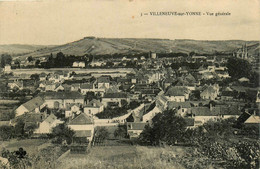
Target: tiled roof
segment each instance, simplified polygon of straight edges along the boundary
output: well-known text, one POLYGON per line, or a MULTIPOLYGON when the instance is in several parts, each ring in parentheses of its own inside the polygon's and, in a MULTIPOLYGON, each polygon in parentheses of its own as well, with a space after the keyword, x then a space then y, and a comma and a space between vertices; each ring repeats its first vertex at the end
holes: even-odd
POLYGON ((105 76, 102 76, 98 78, 97 81, 99 83, 110 83, 110 78, 105 76))
POLYGON ((86 107, 101 107, 103 104, 99 101, 95 99, 91 100, 86 106, 86 107), (95 105, 96 106, 94 106, 94 105, 95 105))
POLYGON ((85 84, 80 84, 80 88, 83 89, 93 89, 93 84, 91 83, 83 83, 85 84))
POLYGON ((240 115, 241 113, 238 109, 238 107, 236 106, 215 106, 217 107, 212 107, 212 110, 209 109, 211 108, 205 107, 191 107, 191 113, 195 115, 196 116, 210 116, 227 115, 240 115))
POLYGON ((56 119, 57 121, 57 117, 53 114, 50 114, 44 121, 50 124, 52 124, 56 119))
POLYGON ((143 130, 147 123, 139 122, 128 122, 127 125, 128 130, 143 130))
POLYGON ((171 101, 169 102, 168 103, 168 107, 169 109, 181 107, 184 108, 190 108, 191 106, 192 105, 188 102, 177 102, 171 101))
POLYGON ((42 97, 38 97, 40 96, 36 97, 27 102, 23 104, 22 105, 30 112, 34 110, 36 108, 40 106, 44 103, 44 99, 43 101, 42 97))
POLYGON ((93 122, 91 118, 85 114, 83 113, 82 113, 76 117, 72 120, 71 121, 70 123, 69 121, 69 125, 80 125, 93 124, 93 122))
POLYGON ((183 96, 188 93, 188 89, 185 87, 170 87, 165 94, 167 96, 183 96))
POLYGON ((208 95, 216 92, 216 91, 213 86, 209 86, 199 95, 208 95))
POLYGON ((79 93, 80 92, 72 91, 68 91, 58 92, 54 92, 50 91, 50 92, 41 93, 40 95, 43 95, 45 99, 84 99, 84 96, 79 93))

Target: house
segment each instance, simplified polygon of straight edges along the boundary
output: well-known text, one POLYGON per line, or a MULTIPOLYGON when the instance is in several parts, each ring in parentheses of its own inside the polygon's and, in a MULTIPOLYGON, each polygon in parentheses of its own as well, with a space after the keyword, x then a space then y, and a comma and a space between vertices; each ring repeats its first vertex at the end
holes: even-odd
POLYGON ((169 110, 174 109, 178 110, 177 111, 177 114, 181 116, 185 116, 185 115, 190 113, 191 103, 189 102, 178 102, 170 101, 172 102, 168 102, 168 108, 169 110))
POLYGON ((88 116, 84 113, 82 113, 73 119, 68 123, 68 127, 75 131, 75 135, 74 137, 82 138, 86 138, 90 143, 92 141, 94 133, 94 123, 92 118, 88 116))
POLYGON ((61 81, 63 79, 61 79, 59 74, 57 73, 59 72, 55 73, 56 74, 52 73, 48 74, 47 79, 49 81, 54 81, 56 83, 61 81))
POLYGON ((153 117, 157 114, 162 112, 162 110, 157 106, 155 106, 151 111, 147 112, 144 113, 142 119, 143 122, 150 122, 148 121, 152 120, 153 117))
POLYGON ((260 123, 260 116, 255 114, 253 114, 243 123, 247 126, 255 126, 259 127, 260 123))
POLYGON ((54 81, 46 81, 48 80, 41 82, 39 85, 39 87, 45 89, 45 91, 54 91, 57 85, 54 81))
POLYGON ((189 68, 186 66, 181 66, 178 70, 179 73, 184 74, 188 73, 189 72, 189 68))
POLYGON ((58 119, 57 118, 54 114, 50 114, 46 119, 39 124, 39 128, 36 129, 34 133, 39 134, 48 134, 52 132, 52 129, 58 125, 63 123, 64 122, 58 119))
POLYGON ((77 61, 73 62, 72 68, 73 67, 77 67, 84 68, 85 66, 85 62, 82 61, 78 62, 80 61, 77 61))
POLYGON ((225 79, 226 78, 230 78, 229 73, 227 71, 217 70, 215 72, 219 78, 225 79))
POLYGON ((11 66, 7 64, 6 66, 5 64, 4 71, 6 73, 10 73, 12 71, 11 66))
POLYGON ((46 72, 45 74, 44 72, 39 75, 39 80, 42 81, 46 80, 47 74, 46 76, 46 72))
POLYGON ((192 117, 195 121, 195 126, 197 126, 201 125, 210 120, 215 121, 219 119, 223 119, 232 118, 232 117, 237 119, 241 114, 241 113, 238 106, 236 105, 224 105, 214 106, 211 104, 208 105, 210 106, 200 107, 191 107, 190 109, 190 113, 192 117))
POLYGON ((53 90, 56 91, 58 92, 59 91, 64 91, 65 89, 62 84, 59 84, 55 86, 57 87, 53 90))
POLYGON ((94 99, 90 101, 84 108, 84 113, 88 115, 94 115, 98 113, 103 111, 104 109, 104 105, 98 100, 94 99))
POLYGON ((108 89, 110 86, 110 77, 108 76, 102 76, 97 79, 97 83, 98 89, 104 88, 108 89))
POLYGON ((85 95, 86 94, 88 93, 86 92, 93 92, 94 86, 94 84, 92 83, 83 83, 82 85, 81 83, 79 88, 81 93, 85 95))
POLYGON ((173 78, 168 78, 170 77, 166 78, 163 82, 164 88, 165 89, 172 85, 175 81, 173 78))
POLYGON ((68 91, 64 91, 62 92, 47 92, 39 94, 42 95, 44 97, 45 103, 48 108, 53 108, 57 109, 61 108, 62 109, 66 109, 68 105, 76 103, 84 105, 84 96, 79 93, 80 92, 68 91))
POLYGON ((202 73, 202 79, 206 79, 206 80, 214 78, 214 74, 211 72, 206 72, 202 73))
POLYGON ((147 124, 146 122, 127 122, 127 134, 129 135, 130 139, 136 138, 140 137, 139 136, 142 132, 147 124))
POLYGON ((211 100, 215 100, 217 97, 219 93, 219 89, 218 85, 214 85, 212 86, 207 86, 206 89, 205 89, 201 92, 200 96, 202 99, 211 100))
POLYGON ((39 96, 37 97, 36 97, 25 103, 19 106, 16 110, 16 116, 18 116, 22 115, 26 113, 40 113, 40 111, 44 106, 45 108, 45 102, 43 98, 39 96))
POLYGON ((113 105, 117 105, 121 107, 121 101, 124 100, 128 102, 129 102, 129 98, 128 98, 126 93, 106 93, 102 99, 102 102, 105 107, 112 104, 113 105))
POLYGON ((22 90, 24 86, 23 85, 23 81, 16 81, 8 83, 8 87, 13 90, 14 89, 22 90))
POLYGON ((71 103, 73 104, 68 104, 66 107, 65 114, 65 118, 72 117, 73 117, 74 113, 76 114, 80 114, 81 112, 81 110, 82 104, 76 103, 71 103))
POLYGON ((79 83, 75 83, 71 85, 71 91, 79 91, 80 87, 80 84, 79 83))
POLYGON ((244 77, 241 78, 237 80, 242 83, 243 82, 249 82, 249 79, 244 77))
POLYGON ((166 91, 165 95, 169 101, 183 102, 188 99, 189 99, 189 90, 185 87, 179 87, 173 86, 175 87, 171 87, 166 91))

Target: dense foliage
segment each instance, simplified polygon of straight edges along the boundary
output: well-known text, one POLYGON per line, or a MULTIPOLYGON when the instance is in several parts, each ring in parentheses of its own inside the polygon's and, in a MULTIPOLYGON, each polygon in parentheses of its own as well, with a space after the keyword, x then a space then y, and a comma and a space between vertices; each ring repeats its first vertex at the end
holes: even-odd
POLYGON ((176 115, 176 111, 172 110, 168 110, 170 111, 165 111, 162 113, 157 114, 152 120, 152 125, 147 125, 144 130, 141 134, 139 140, 143 143, 145 143, 149 145, 158 145, 162 142, 167 144, 169 145, 173 145, 177 143, 179 141, 181 141, 185 133, 186 122, 183 118, 176 115))
POLYGON ((188 145, 192 145, 192 150, 186 152, 186 155, 182 156, 182 158, 178 159, 186 168, 206 168, 209 166, 213 166, 213 168, 217 168, 221 167, 228 168, 259 168, 259 160, 260 156, 258 136, 259 138, 259 128, 242 126, 242 128, 234 128, 236 121, 234 118, 207 122, 201 126, 191 129, 185 129, 185 124, 183 119, 174 115, 173 111, 167 111, 154 117, 152 126, 146 126, 144 131, 140 134, 139 140, 150 145, 160 145, 160 141, 172 146, 177 140, 188 145))
POLYGON ((49 136, 52 138, 54 138, 53 143, 55 143, 60 144, 64 142, 62 141, 66 141, 67 144, 71 144, 73 139, 74 134, 75 136, 75 131, 74 131, 65 125, 63 124, 61 124, 53 128, 52 132, 49 136))
POLYGON ((127 136, 127 129, 126 125, 119 125, 118 127, 114 132, 114 137, 119 138, 120 139, 128 137, 127 136))

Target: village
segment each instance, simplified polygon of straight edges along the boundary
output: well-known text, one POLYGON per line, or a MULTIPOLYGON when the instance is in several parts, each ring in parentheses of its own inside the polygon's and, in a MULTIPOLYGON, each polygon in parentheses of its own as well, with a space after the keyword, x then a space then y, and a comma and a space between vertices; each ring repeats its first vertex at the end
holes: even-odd
MULTIPOLYGON (((252 64, 257 61, 246 53, 245 45, 231 56, 205 56, 193 54, 189 56, 163 57, 153 51, 144 56, 103 59, 89 60, 85 61, 81 60, 72 62, 70 67, 51 68, 47 69, 36 67, 28 69, 26 66, 35 64, 31 58, 19 63, 21 68, 17 68, 17 63, 6 64, 1 73, 1 99, 6 101, 1 105, 0 128, 19 126, 18 136, 24 139, 54 139, 53 143, 67 145, 74 145, 68 150, 72 153, 83 153, 95 145, 103 144, 106 139, 118 144, 113 140, 121 138, 130 141, 136 141, 147 125, 152 125, 154 116, 165 111, 175 111, 176 115, 184 119, 186 129, 195 129, 210 121, 216 121, 233 118, 247 126, 258 126, 260 122, 259 113, 260 92, 253 79, 248 76, 234 77, 230 70, 229 59, 246 60, 252 64), (7 111, 8 100, 17 103, 7 111), (72 135, 61 137, 56 136, 73 130, 72 135)), ((2 128, 1 140, 6 140, 17 137, 2 128)))

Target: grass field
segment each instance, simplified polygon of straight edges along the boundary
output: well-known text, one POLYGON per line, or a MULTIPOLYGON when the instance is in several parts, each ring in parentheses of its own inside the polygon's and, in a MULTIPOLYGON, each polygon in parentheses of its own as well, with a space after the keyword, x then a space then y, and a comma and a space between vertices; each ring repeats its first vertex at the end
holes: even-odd
POLYGON ((10 151, 15 151, 19 149, 21 147, 29 154, 36 154, 38 151, 39 146, 47 142, 47 140, 34 139, 18 140, 14 139, 9 141, 4 141, 0 142, 1 146, 1 148, 4 148, 10 151))
POLYGON ((102 168, 115 169, 125 169, 130 168, 128 169, 144 168, 151 169, 149 168, 160 169, 168 169, 175 168, 173 169, 184 168, 173 158, 177 155, 181 155, 184 151, 184 147, 178 147, 170 148, 172 147, 164 148, 146 147, 140 146, 136 146, 127 145, 123 146, 104 146, 92 147, 89 152, 90 153, 84 154, 70 154, 60 162, 59 168, 65 169, 76 169, 93 168, 104 169, 102 168))

